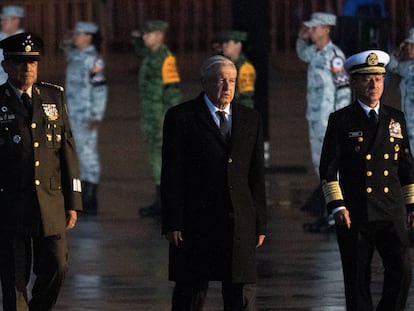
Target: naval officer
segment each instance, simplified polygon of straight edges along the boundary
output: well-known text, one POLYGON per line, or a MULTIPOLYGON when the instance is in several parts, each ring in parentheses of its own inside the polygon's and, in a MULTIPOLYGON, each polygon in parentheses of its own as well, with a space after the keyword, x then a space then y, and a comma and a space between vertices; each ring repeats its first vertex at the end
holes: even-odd
POLYGON ((0 43, 4 56, 3 66, 8 75, 8 81, 0 86, 0 200, 1 204, 0 231, 0 273, 3 296, 3 311, 40 311, 51 310, 55 304, 67 270, 67 252, 66 233, 68 229, 73 229, 77 219, 77 210, 81 210, 81 186, 76 151, 68 119, 64 93, 61 87, 37 81, 38 67, 41 55, 42 39, 31 33, 22 33, 7 38, 0 43), (31 266, 35 277, 31 296, 26 292, 31 276, 31 266))
POLYGON ((345 66, 351 77, 350 82, 356 99, 351 105, 331 114, 329 119, 320 162, 320 176, 328 211, 334 215, 344 277, 347 310, 374 310, 370 289, 371 266, 374 250, 380 254, 384 268, 384 280, 382 296, 375 310, 380 311, 403 311, 405 306, 411 279, 411 267, 407 226, 413 226, 414 214, 414 176, 413 163, 404 115, 401 111, 386 105, 380 100, 383 93, 384 83, 385 67, 389 61, 389 54, 378 50, 369 50, 354 55, 346 60, 345 66))

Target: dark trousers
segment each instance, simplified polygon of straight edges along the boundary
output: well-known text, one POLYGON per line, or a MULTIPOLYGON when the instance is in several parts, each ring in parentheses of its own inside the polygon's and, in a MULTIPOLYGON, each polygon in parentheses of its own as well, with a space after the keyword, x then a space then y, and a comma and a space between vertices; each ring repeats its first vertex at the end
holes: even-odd
POLYGON ((404 220, 390 221, 372 222, 361 224, 352 224, 350 230, 343 227, 337 227, 337 233, 342 263, 344 277, 347 311, 370 311, 374 310, 370 289, 371 277, 371 264, 373 256, 375 250, 377 250, 382 260, 384 268, 384 276, 382 296, 375 311, 403 311, 405 307, 411 280, 411 266, 409 252, 409 245, 408 234, 404 220))
POLYGON ((58 236, 29 238, 31 237, 0 237, 0 273, 3 297, 3 311, 50 311, 55 304, 67 270, 67 245, 65 233, 58 236), (33 262, 33 271, 36 277, 32 290, 32 298, 28 301, 27 286, 30 279, 32 260, 33 262))
MULTIPOLYGON (((208 289, 208 280, 196 283, 188 283, 176 282, 173 294, 172 303, 172 311, 202 311, 204 307, 208 289)), ((222 292, 224 307, 224 311, 255 311, 256 309, 255 303, 256 297, 256 283, 240 283, 222 282, 222 292)))

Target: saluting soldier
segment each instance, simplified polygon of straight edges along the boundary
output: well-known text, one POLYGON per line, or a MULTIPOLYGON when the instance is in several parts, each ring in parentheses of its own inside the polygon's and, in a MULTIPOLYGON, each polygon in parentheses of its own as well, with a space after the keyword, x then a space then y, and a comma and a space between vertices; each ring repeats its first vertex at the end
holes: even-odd
POLYGON ((67 61, 66 80, 65 86, 68 105, 70 122, 72 126, 80 164, 82 187, 83 208, 85 212, 92 214, 96 213, 98 208, 97 197, 97 192, 100 181, 101 170, 100 159, 98 148, 98 141, 99 127, 104 117, 107 101, 107 87, 104 72, 105 64, 100 51, 101 38, 98 25, 92 22, 81 21, 76 23, 73 33, 69 33, 70 37, 63 41, 62 47, 65 53, 67 61))
POLYGON ((2 64, 8 75, 8 82, 0 86, 0 207, 1 211, 0 226, 0 274, 3 293, 3 310, 51 310, 55 304, 67 270, 67 253, 66 230, 74 228, 77 220, 77 210, 81 210, 81 187, 76 150, 68 119, 64 92, 62 87, 37 81, 38 65, 41 56, 42 40, 32 33, 22 33, 10 37, 0 42, 4 57, 2 64), (36 277, 30 299, 26 289, 30 279, 32 263, 33 272, 36 277))
POLYGON ((167 22, 159 20, 150 20, 145 23, 143 34, 137 31, 132 32, 134 47, 141 60, 139 74, 139 91, 141 103, 141 128, 143 135, 146 152, 151 167, 152 175, 155 185, 155 190, 156 196, 154 201, 150 206, 141 208, 139 212, 141 216, 157 217, 161 214, 160 203, 161 154, 162 140, 162 128, 164 116, 167 110, 181 102, 181 92, 179 88, 180 78, 176 63, 176 58, 167 47, 164 43, 166 33, 168 26, 167 22))
POLYGON ((256 75, 256 71, 252 63, 248 60, 243 52, 243 42, 247 42, 247 33, 240 31, 234 31, 233 30, 222 32, 219 39, 221 43, 222 54, 232 60, 236 66, 237 72, 238 73, 235 94, 235 101, 248 107, 254 108, 254 99, 256 75))
MULTIPOLYGON (((348 105, 351 100, 351 94, 348 76, 344 68, 344 62, 345 56, 341 49, 332 42, 331 37, 332 28, 336 25, 336 15, 323 12, 316 12, 311 15, 311 19, 303 23, 304 27, 300 30, 296 44, 296 49, 298 57, 309 64, 307 72, 307 107, 306 118, 308 122, 309 139, 312 163, 316 174, 319 174, 319 164, 323 141, 330 113, 348 105)), ((325 210, 325 205, 323 199, 322 191, 319 186, 308 199, 302 209, 313 210, 322 215, 325 210)), ((322 232, 331 228, 331 221, 325 215, 314 223, 304 224, 304 228, 311 231, 322 232)))
POLYGON ((320 176, 328 211, 334 215, 344 277, 347 311, 359 310, 396 311, 404 310, 411 280, 411 267, 407 226, 414 226, 414 169, 404 114, 400 111, 384 104, 380 101, 384 87, 385 67, 389 61, 389 54, 378 50, 370 50, 353 55, 344 63, 351 76, 350 82, 356 98, 354 103, 330 115, 320 163, 320 176), (384 268, 384 282, 382 296, 375 310, 373 304, 370 290, 371 270, 371 263, 375 249, 380 254, 384 268))

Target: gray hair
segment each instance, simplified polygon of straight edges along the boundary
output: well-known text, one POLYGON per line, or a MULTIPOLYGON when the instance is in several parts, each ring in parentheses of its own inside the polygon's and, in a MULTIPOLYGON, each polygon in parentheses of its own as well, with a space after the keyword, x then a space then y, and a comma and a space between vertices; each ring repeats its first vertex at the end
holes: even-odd
POLYGON ((215 55, 208 58, 208 59, 204 61, 200 69, 201 77, 203 79, 210 77, 215 74, 217 73, 217 69, 220 67, 225 66, 232 66, 237 72, 237 70, 233 62, 229 59, 221 55, 215 55))

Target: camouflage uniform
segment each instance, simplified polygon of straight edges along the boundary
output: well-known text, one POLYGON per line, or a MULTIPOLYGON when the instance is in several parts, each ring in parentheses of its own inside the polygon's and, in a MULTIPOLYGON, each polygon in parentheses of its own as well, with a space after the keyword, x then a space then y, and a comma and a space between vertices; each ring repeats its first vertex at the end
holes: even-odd
POLYGON ((401 98, 401 108, 405 115, 411 150, 414 150, 414 60, 410 60, 400 61, 392 54, 390 62, 388 65, 388 70, 401 76, 400 88, 401 98))
POLYGON ((316 173, 319 174, 319 164, 323 141, 330 113, 346 106, 351 102, 351 91, 347 83, 347 77, 343 68, 344 53, 330 41, 322 50, 317 50, 315 45, 310 45, 304 40, 299 38, 296 43, 296 49, 298 57, 309 64, 307 78, 307 110, 306 117, 308 121, 310 146, 311 148, 312 162, 316 173), (336 61, 343 62, 336 65, 336 61))
POLYGON ((98 133, 97 129, 89 129, 89 121, 94 120, 100 121, 103 119, 107 100, 107 87, 105 84, 105 80, 102 74, 104 63, 94 46, 91 45, 82 51, 72 48, 64 49, 68 63, 66 74, 66 93, 70 120, 80 162, 81 180, 95 184, 99 184, 100 174, 100 165, 98 149, 98 133), (99 74, 95 75, 91 74, 92 68, 100 67, 102 69, 99 74))
POLYGON ((250 108, 254 108, 254 94, 255 88, 256 72, 254 67, 247 59, 244 54, 241 54, 239 58, 233 63, 235 63, 238 75, 237 76, 237 80, 235 96, 235 100, 240 103, 250 108))
POLYGON ((138 38, 134 42, 137 53, 142 57, 139 73, 139 88, 141 103, 141 127, 143 134, 146 151, 151 167, 153 179, 156 185, 160 185, 161 163, 162 129, 165 112, 171 107, 181 102, 181 93, 178 86, 180 79, 176 65, 175 58, 165 45, 155 51, 151 51, 143 46, 142 39, 138 38))

